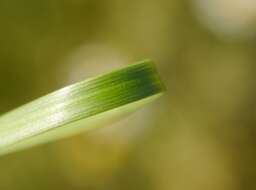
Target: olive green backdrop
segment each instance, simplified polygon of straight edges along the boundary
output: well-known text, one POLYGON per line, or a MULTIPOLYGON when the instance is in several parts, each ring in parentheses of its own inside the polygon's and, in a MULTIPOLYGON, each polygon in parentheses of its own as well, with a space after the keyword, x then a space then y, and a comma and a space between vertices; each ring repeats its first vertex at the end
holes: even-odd
POLYGON ((246 6, 247 1, 227 1, 217 9, 207 0, 209 7, 199 0, 81 0, 25 0, 1 0, 0 5, 0 114, 5 112, 47 93, 77 81, 121 67, 140 59, 149 58, 155 61, 167 89, 165 96, 118 123, 77 136, 27 150, 0 158, 0 190, 44 190, 48 189, 75 190, 129 190, 133 189, 150 190, 243 190, 255 189, 256 165, 255 97, 256 93, 255 86, 256 57, 255 50, 255 4, 246 6))

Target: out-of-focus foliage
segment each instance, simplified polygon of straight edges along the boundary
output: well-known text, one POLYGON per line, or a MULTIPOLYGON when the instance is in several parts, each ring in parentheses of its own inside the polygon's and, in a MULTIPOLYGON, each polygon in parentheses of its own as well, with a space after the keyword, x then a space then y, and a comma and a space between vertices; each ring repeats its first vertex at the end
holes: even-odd
POLYGON ((185 189, 226 190, 255 189, 256 168, 254 163, 256 158, 255 121, 255 39, 255 5, 241 0, 227 1, 223 4, 219 1, 210 0, 205 1, 193 0, 148 0, 124 1, 112 0, 35 1, 1 0, 0 6, 0 112, 2 113, 65 85, 93 76, 146 57, 151 58, 156 62, 167 88, 167 93, 162 99, 115 125, 102 129, 95 130, 85 134, 0 158, 0 190, 33 189, 84 189, 97 190, 110 189, 181 190, 185 189), (230 11, 217 11, 222 10, 230 10, 231 5, 235 8, 230 11))

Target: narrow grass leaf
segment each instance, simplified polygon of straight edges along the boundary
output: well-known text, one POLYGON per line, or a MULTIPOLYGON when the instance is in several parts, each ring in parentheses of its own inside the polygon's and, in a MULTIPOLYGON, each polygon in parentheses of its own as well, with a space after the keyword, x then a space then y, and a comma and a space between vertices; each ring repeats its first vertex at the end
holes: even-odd
POLYGON ((117 119, 129 113, 134 111, 140 107, 156 98, 162 94, 164 88, 160 80, 153 63, 149 60, 145 60, 114 72, 89 79, 73 85, 64 88, 45 96, 5 114, 0 117, 0 155, 6 154, 44 143, 73 135, 94 127, 96 127, 117 119))

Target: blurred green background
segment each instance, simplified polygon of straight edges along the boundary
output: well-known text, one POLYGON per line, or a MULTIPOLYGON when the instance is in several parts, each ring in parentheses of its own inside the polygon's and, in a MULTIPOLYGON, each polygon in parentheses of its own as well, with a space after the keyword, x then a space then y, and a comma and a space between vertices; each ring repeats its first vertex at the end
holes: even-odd
POLYGON ((115 190, 119 189, 166 190, 243 190, 256 189, 256 148, 255 76, 256 68, 255 38, 256 26, 256 2, 252 0, 103 0, 25 0, 0 0, 0 113, 3 113, 38 97, 57 89, 92 76, 110 71, 145 58, 150 58, 155 61, 167 89, 165 96, 125 119, 115 124, 67 139, 34 148, 0 158, 0 190, 56 189, 69 190, 115 190))

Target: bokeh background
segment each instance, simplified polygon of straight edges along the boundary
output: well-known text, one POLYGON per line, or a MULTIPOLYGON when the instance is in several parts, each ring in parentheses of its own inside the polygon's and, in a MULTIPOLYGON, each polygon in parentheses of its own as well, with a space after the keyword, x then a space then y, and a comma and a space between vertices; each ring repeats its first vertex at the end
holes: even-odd
POLYGON ((89 77, 116 69, 145 58, 150 58, 155 61, 167 89, 166 95, 134 114, 113 125, 98 129, 70 138, 6 156, 0 158, 0 190, 44 190, 48 189, 77 190, 129 190, 133 189, 150 190, 243 190, 256 189, 256 145, 256 106, 255 98, 256 60, 255 38, 256 26, 256 1, 250 0, 43 0, 0 0, 0 113, 3 113, 49 92, 89 77))

